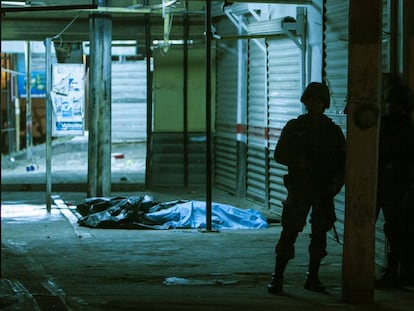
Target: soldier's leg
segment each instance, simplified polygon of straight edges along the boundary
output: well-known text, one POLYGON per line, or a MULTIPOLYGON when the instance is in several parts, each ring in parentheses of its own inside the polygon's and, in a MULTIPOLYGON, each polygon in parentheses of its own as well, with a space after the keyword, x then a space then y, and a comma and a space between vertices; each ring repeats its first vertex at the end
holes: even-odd
POLYGON ((275 269, 271 281, 268 285, 268 292, 274 294, 281 294, 283 291, 283 282, 284 272, 290 259, 294 258, 295 254, 294 244, 300 231, 302 231, 306 221, 307 214, 309 210, 309 204, 301 200, 301 196, 288 195, 287 199, 284 203, 284 207, 282 215, 282 224, 283 228, 278 242, 275 248, 275 269))
POLYGON ((311 230, 309 248, 308 248, 310 257, 309 260, 309 267, 305 284, 305 288, 313 291, 322 292, 325 290, 325 286, 321 282, 319 278, 319 271, 321 260, 327 255, 326 246, 327 248, 327 243, 326 239, 327 231, 331 229, 336 219, 334 209, 334 205, 333 200, 320 201, 319 205, 314 205, 312 213, 311 224, 311 230))
POLYGON ((315 228, 315 226, 312 226, 312 233, 310 234, 309 255, 310 253, 309 265, 305 284, 305 288, 311 290, 319 292, 323 292, 325 289, 319 278, 319 270, 322 259, 327 255, 326 248, 326 230, 323 228, 315 228))
POLYGON ((268 285, 268 292, 274 294, 281 294, 283 291, 283 284, 284 272, 287 266, 289 260, 294 258, 295 255, 294 244, 298 235, 298 231, 283 228, 280 238, 275 248, 275 268, 272 277, 271 281, 268 285))

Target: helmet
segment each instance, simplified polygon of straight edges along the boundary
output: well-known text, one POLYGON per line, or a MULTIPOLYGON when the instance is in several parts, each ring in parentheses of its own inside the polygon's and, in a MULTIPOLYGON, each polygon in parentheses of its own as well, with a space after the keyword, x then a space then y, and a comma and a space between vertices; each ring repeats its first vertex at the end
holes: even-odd
POLYGON ((317 82, 311 82, 306 88, 302 95, 300 99, 301 102, 305 104, 312 101, 315 98, 319 98, 325 105, 325 107, 327 110, 330 106, 330 93, 328 87, 324 84, 317 82))
POLYGON ((404 85, 394 85, 390 90, 386 98, 386 103, 387 101, 389 105, 401 105, 405 111, 406 113, 410 113, 413 109, 414 105, 414 95, 410 88, 404 85))

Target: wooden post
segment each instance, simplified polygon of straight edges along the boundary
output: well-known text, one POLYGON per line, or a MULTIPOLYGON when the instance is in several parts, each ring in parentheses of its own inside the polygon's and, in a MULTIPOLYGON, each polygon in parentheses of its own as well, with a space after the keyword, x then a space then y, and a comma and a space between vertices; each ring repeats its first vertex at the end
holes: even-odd
POLYGON ((112 21, 111 16, 106 14, 92 14, 90 17, 90 64, 89 97, 89 130, 88 153, 88 197, 101 196, 109 196, 111 193, 111 68, 112 64, 111 59, 112 21))
POLYGON ((343 300, 348 303, 367 304, 372 303, 374 299, 375 263, 375 224, 377 164, 377 142, 378 138, 381 62, 382 0, 350 0, 349 15, 349 57, 348 82, 347 135, 346 201, 342 283, 343 287, 343 300))

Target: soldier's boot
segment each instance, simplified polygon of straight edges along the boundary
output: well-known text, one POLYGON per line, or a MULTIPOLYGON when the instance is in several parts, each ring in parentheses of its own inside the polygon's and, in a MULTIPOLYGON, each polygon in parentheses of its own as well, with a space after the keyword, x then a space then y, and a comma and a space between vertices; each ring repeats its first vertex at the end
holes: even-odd
POLYGON ((321 261, 321 259, 317 258, 311 258, 309 262, 309 270, 307 273, 307 277, 304 286, 304 288, 312 291, 319 292, 325 292, 325 287, 321 282, 319 278, 319 269, 321 261))
POLYGON ((398 270, 399 264, 399 260, 396 255, 392 253, 388 253, 387 256, 387 266, 385 272, 381 278, 375 281, 375 287, 378 288, 396 288, 400 286, 399 281, 399 275, 398 270))
POLYGON ((270 282, 267 286, 268 290, 268 293, 272 294, 279 295, 283 294, 283 277, 288 261, 288 260, 276 256, 275 269, 270 282))

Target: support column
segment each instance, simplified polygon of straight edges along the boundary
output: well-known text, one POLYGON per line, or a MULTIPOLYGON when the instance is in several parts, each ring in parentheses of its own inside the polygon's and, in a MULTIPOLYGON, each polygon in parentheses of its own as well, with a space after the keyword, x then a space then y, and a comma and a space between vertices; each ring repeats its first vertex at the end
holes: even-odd
POLYGON ((91 14, 90 19, 90 64, 89 87, 89 131, 88 154, 88 197, 101 196, 109 196, 111 193, 111 52, 112 30, 112 19, 110 15, 106 14, 91 14))
POLYGON ((26 89, 26 167, 33 165, 33 131, 32 127, 33 123, 32 116, 32 109, 31 90, 32 86, 31 85, 31 42, 27 40, 26 45, 25 59, 26 71, 26 85, 25 83, 26 89))
POLYGON ((145 180, 145 185, 150 187, 152 178, 151 177, 151 173, 152 169, 151 165, 152 145, 152 129, 153 110, 152 106, 153 102, 153 77, 151 69, 151 59, 152 55, 151 44, 151 19, 149 13, 145 17, 145 47, 146 67, 147 85, 146 89, 147 93, 147 102, 146 109, 147 113, 146 130, 147 139, 146 146, 146 157, 145 180))
MULTIPOLYGON (((237 172, 236 193, 237 197, 243 198, 246 197, 246 192, 247 174, 246 170, 247 164, 247 89, 247 40, 238 40, 237 43, 237 118, 237 154, 237 172)), ((243 28, 241 25, 241 17, 239 17, 239 23, 237 24, 239 36, 243 35, 243 28)), ((262 125, 266 129, 269 127, 266 119, 266 124, 262 125)), ((267 145, 264 149, 267 155, 267 145)), ((267 181, 265 185, 268 185, 267 181)), ((265 207, 268 207, 267 203, 265 207)))
POLYGON ((206 0, 205 11, 205 34, 206 38, 205 40, 206 62, 206 103, 205 101, 206 107, 206 231, 212 231, 212 174, 211 133, 211 36, 211 5, 210 1, 206 0))
POLYGON ((377 147, 379 120, 380 84, 381 72, 381 41, 382 19, 382 0, 350 0, 349 15, 349 53, 348 86, 347 129, 346 198, 344 243, 342 279, 344 302, 351 303, 370 304, 374 299, 375 261, 376 186, 377 174, 377 147))

